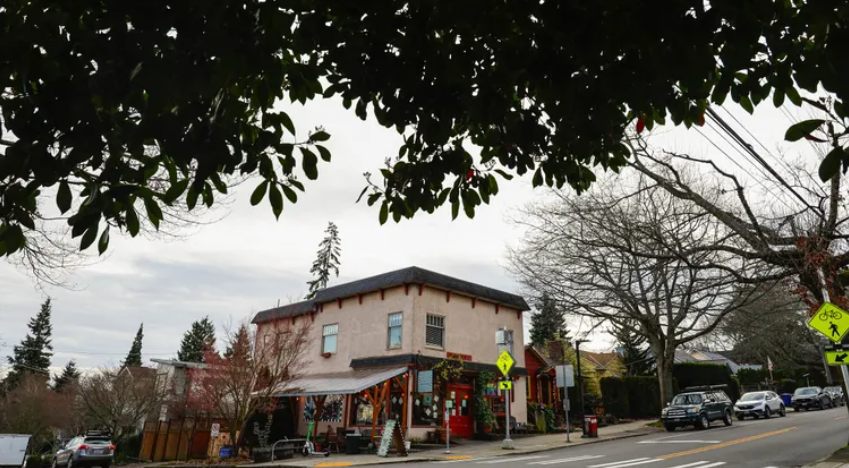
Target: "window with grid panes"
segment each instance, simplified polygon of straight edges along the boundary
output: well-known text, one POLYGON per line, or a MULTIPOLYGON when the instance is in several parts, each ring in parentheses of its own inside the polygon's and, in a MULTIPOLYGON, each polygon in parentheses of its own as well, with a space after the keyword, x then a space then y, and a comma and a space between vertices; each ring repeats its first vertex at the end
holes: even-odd
POLYGON ((322 353, 336 353, 337 347, 338 324, 332 324, 323 326, 322 347, 322 353))
POLYGON ((444 336, 445 330, 444 321, 444 317, 435 315, 428 314, 426 320, 426 345, 444 348, 444 336))
POLYGON ((402 347, 402 328, 403 316, 401 312, 390 314, 388 320, 388 349, 397 349, 402 347))

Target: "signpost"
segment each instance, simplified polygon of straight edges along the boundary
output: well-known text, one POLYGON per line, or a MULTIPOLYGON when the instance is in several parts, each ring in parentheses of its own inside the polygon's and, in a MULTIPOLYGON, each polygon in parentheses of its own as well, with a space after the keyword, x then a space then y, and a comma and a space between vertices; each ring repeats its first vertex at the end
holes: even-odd
POLYGON ((563 403, 567 428, 567 442, 571 442, 570 435, 570 426, 569 415, 570 407, 568 395, 568 388, 574 387, 574 370, 572 365, 558 365, 555 369, 556 385, 559 387, 564 389, 564 398, 563 403))
MULTIPOLYGON (((515 361, 511 354, 507 350, 503 350, 495 363, 505 378, 509 378, 509 372, 515 366, 515 361)), ((502 449, 513 449, 514 447, 513 442, 510 436, 510 394, 508 390, 505 396, 505 418, 506 436, 502 444, 502 449)), ((501 384, 505 382, 499 382, 500 388, 502 388, 501 384)), ((512 381, 508 383, 512 388, 512 381)))

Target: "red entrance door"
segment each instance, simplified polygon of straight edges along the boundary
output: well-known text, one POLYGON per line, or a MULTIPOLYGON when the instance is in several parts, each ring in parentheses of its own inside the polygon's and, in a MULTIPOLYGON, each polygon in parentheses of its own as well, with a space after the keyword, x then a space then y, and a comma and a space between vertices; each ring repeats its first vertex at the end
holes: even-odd
POLYGON ((448 410, 450 414, 450 420, 451 436, 461 438, 471 438, 473 434, 472 405, 471 385, 452 384, 448 386, 448 393, 445 400, 449 400, 453 401, 453 408, 448 410))

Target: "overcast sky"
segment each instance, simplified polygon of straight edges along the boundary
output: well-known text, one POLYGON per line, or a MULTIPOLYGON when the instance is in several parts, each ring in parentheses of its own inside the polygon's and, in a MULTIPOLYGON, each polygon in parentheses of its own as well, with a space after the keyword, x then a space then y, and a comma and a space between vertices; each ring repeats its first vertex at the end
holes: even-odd
MULTIPOLYGON (((45 292, 53 298, 53 323, 54 367, 60 367, 73 358, 82 367, 112 366, 124 358, 140 322, 146 327, 143 348, 144 359, 175 357, 183 332, 196 320, 208 315, 221 329, 228 322, 242 320, 255 312, 305 295, 311 262, 329 220, 338 225, 342 240, 341 274, 334 284, 409 266, 418 266, 511 292, 519 292, 518 286, 503 268, 506 247, 517 243, 522 233, 506 221, 512 210, 543 194, 543 190, 532 191, 529 178, 500 182, 501 191, 489 206, 481 207, 473 221, 462 216, 451 222, 449 207, 431 215, 419 212, 413 220, 379 226, 376 207, 353 203, 364 186, 362 172, 376 172, 386 158, 397 154, 400 141, 396 131, 382 128, 373 121, 362 122, 333 99, 287 109, 302 136, 319 124, 333 136, 326 146, 333 152, 333 163, 320 163, 318 181, 305 180, 306 190, 296 205, 286 204, 280 220, 276 221, 266 200, 255 208, 247 201, 257 182, 251 181, 238 188, 223 220, 203 227, 186 241, 164 241, 113 237, 107 259, 80 271, 73 279, 78 290, 48 288, 45 292)), ((26 324, 45 297, 25 274, 6 262, 0 265, 0 356, 8 355, 27 331, 26 324)), ((758 109, 758 120, 731 106, 736 117, 772 151, 790 122, 783 114, 765 105, 758 109)), ((652 143, 728 161, 697 131, 656 129, 652 143)), ((590 347, 599 350, 611 347, 608 336, 597 335, 590 347)), ((701 130, 733 156, 735 152, 707 127, 701 130)))

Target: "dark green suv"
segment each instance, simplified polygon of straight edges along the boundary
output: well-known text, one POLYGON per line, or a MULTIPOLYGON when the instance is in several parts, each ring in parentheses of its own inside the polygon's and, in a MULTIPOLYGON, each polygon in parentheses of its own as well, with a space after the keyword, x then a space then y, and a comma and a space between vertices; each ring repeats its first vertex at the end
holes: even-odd
POLYGON ((698 429, 708 429, 712 421, 722 420, 726 426, 732 426, 732 415, 733 407, 732 402, 725 392, 717 386, 701 387, 687 388, 684 393, 676 395, 668 406, 662 410, 662 421, 667 431, 674 431, 677 427, 688 426, 694 426, 698 429))

